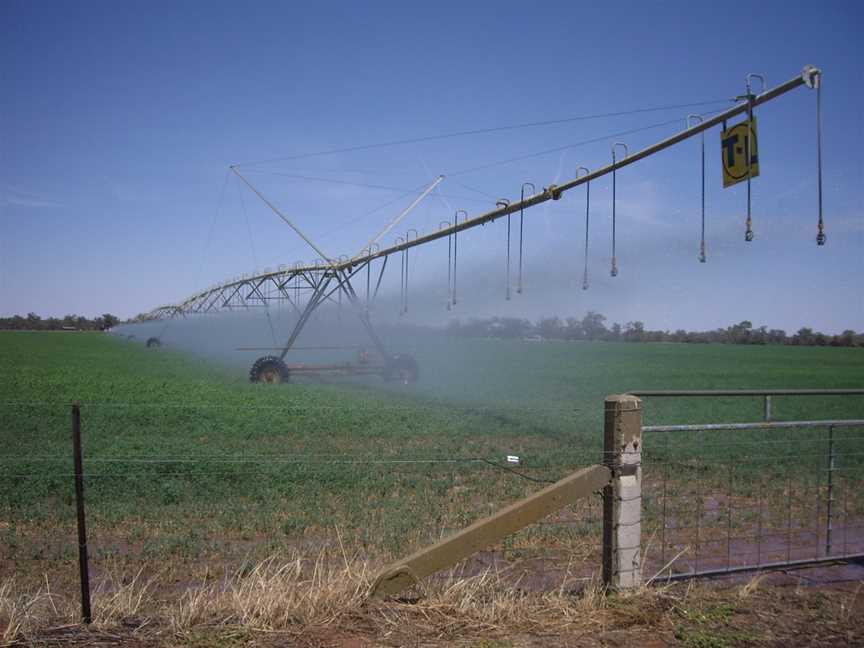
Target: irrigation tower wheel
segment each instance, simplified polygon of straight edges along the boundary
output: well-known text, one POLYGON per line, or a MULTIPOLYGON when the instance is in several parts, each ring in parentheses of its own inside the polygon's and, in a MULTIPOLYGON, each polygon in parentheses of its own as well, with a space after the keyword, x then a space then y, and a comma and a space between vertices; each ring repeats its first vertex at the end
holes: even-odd
POLYGON ((250 382, 257 383, 276 384, 289 383, 289 369, 279 357, 273 356, 265 356, 256 360, 249 371, 250 382))
POLYGON ((149 348, 157 348, 161 346, 161 342, 159 338, 157 337, 151 337, 146 341, 146 346, 149 348))
POLYGON ((415 383, 419 378, 419 366, 416 360, 409 354, 402 353, 391 355, 385 367, 383 373, 384 380, 388 382, 399 382, 404 384, 415 383))

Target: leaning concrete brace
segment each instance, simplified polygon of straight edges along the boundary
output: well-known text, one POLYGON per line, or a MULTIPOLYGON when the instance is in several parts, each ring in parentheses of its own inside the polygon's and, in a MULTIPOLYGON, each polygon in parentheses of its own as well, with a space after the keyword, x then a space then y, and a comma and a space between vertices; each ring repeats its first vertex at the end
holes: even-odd
POLYGON ((612 473, 612 482, 603 491, 603 583, 611 590, 625 589, 639 586, 642 581, 641 550, 641 480, 642 412, 640 399, 631 395, 614 395, 606 398, 605 405, 604 438, 604 462, 612 473))
POLYGON ((506 508, 491 516, 478 521, 458 533, 389 566, 377 578, 372 588, 371 596, 379 597, 394 595, 436 572, 451 566, 507 536, 541 519, 576 500, 599 490, 609 483, 611 473, 606 466, 597 465, 583 469, 506 508))

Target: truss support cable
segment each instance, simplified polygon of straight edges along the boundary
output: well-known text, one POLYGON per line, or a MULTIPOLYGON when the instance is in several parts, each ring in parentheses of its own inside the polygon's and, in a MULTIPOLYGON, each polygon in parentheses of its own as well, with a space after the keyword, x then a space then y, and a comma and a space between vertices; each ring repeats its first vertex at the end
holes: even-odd
POLYGON ((485 134, 489 133, 569 123, 580 121, 618 117, 644 113, 657 112, 702 106, 715 105, 727 102, 726 98, 717 100, 689 103, 637 108, 628 110, 575 116, 567 118, 555 119, 485 128, 473 129, 412 138, 367 144, 299 154, 250 162, 235 164, 236 167, 248 167, 313 157, 322 156, 409 144, 413 144, 450 138, 485 134))

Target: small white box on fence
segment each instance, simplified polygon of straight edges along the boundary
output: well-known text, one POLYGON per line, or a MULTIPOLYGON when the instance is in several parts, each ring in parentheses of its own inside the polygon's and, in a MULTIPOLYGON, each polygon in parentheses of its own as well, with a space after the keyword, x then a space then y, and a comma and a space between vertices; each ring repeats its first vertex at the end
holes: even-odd
POLYGON ((507 463, 512 464, 516 464, 516 465, 520 464, 520 460, 519 456, 511 455, 507 455, 506 459, 507 463))

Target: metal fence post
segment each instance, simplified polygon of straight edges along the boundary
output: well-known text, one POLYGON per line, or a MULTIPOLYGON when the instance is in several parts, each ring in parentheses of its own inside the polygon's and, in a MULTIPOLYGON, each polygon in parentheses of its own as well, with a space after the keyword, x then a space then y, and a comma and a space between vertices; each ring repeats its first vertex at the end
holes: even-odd
POLYGON ((608 396, 605 401, 604 436, 604 462, 613 472, 612 483, 603 490, 603 580, 606 587, 612 590, 625 589, 639 586, 642 582, 641 547, 641 518, 642 500, 641 493, 642 411, 641 400, 637 397, 625 394, 608 396))
POLYGON ((833 530, 833 504, 834 500, 833 483, 833 473, 835 470, 835 458, 833 438, 833 426, 828 426, 828 443, 827 454, 828 458, 827 465, 827 498, 826 543, 825 550, 826 556, 830 556, 832 552, 833 530))
POLYGON ((79 565, 81 595, 82 622, 89 625, 92 620, 90 594, 87 540, 85 520, 83 468, 80 421, 80 406, 77 402, 72 405, 72 429, 77 521, 79 565))

